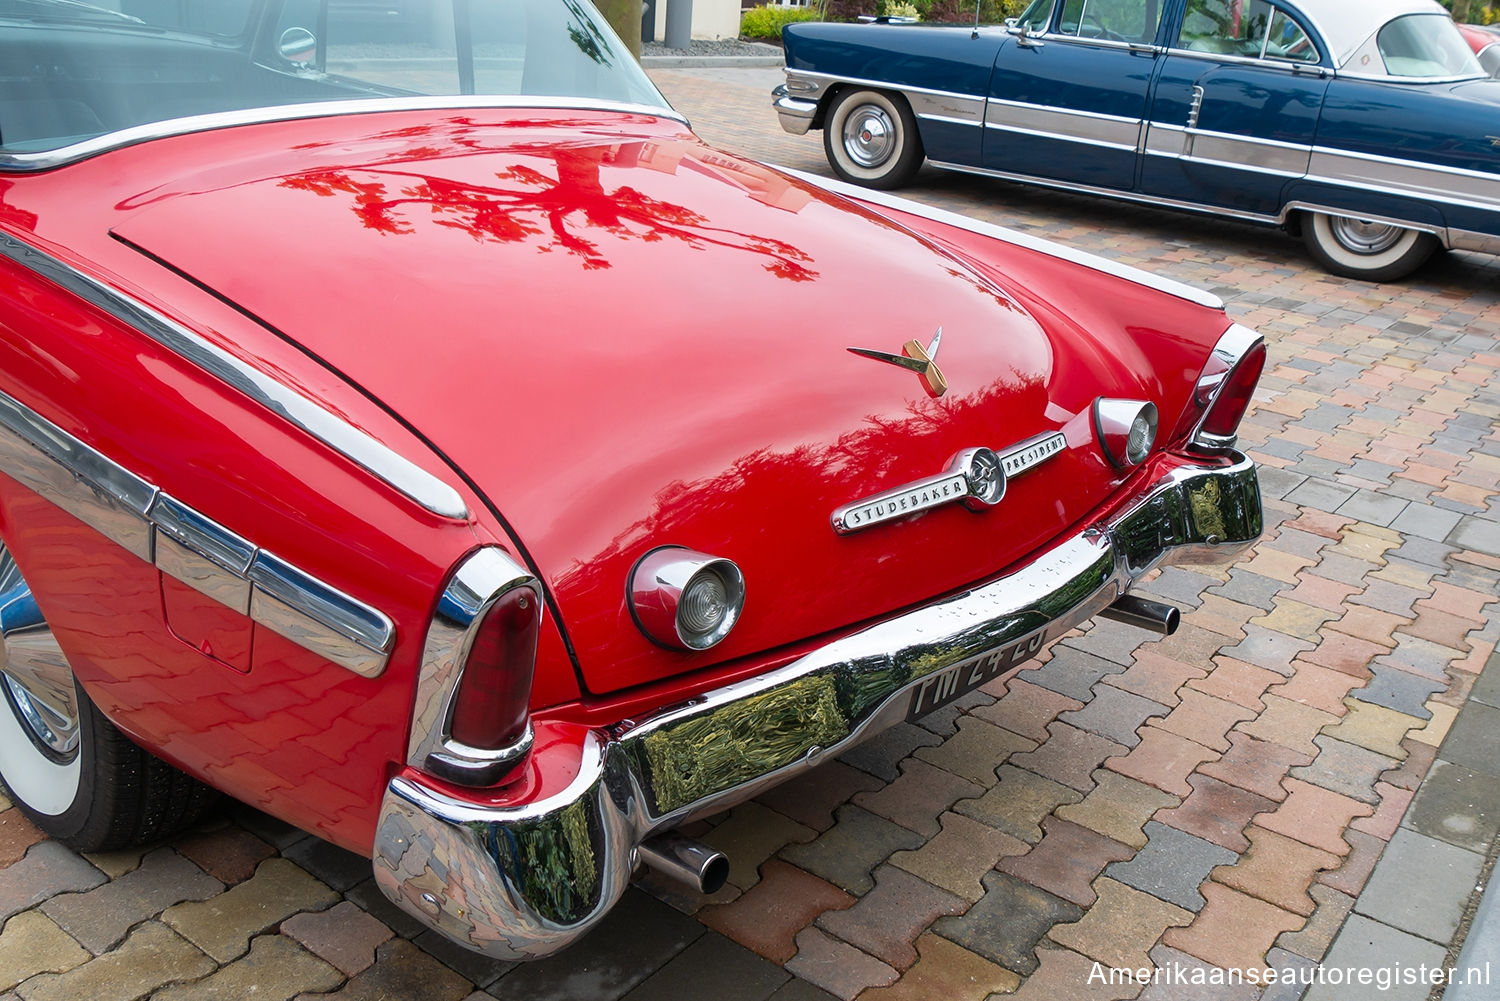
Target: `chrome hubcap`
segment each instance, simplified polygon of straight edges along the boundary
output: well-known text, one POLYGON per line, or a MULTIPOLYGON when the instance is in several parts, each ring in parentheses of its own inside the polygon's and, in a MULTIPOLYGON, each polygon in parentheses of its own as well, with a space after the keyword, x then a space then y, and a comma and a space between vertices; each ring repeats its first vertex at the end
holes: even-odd
POLYGON ((6 547, 0 543, 0 674, 10 706, 31 740, 47 758, 65 764, 77 756, 79 737, 78 705, 72 672, 51 630, 39 610, 30 589, 6 547))
POLYGON ((871 168, 881 165, 892 155, 896 141, 896 129, 891 119, 884 109, 873 105, 861 105, 846 118, 843 129, 843 146, 850 158, 860 166, 871 168))
POLYGON ((1331 217, 1330 222, 1333 234, 1338 241, 1349 250, 1361 254, 1377 254, 1389 249, 1396 244, 1406 232, 1403 228, 1383 223, 1349 217, 1331 217))

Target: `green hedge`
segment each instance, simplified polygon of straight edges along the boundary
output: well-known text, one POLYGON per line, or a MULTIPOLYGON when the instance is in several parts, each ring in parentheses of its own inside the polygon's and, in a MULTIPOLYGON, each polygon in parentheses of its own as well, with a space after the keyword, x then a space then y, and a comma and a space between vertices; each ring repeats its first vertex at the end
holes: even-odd
POLYGON ((743 13, 740 34, 745 37, 760 38, 779 38, 783 27, 789 23, 812 20, 816 18, 815 12, 808 8, 769 6, 759 6, 743 13))

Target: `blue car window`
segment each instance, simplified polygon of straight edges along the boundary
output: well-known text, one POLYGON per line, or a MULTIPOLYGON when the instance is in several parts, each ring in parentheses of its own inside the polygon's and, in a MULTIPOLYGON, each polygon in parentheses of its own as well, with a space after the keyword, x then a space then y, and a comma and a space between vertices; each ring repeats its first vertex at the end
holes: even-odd
POLYGON ((1138 43, 1154 43, 1162 11, 1161 0, 1064 0, 1059 26, 1060 33, 1083 38, 1138 43))
POLYGON ((1189 0, 1180 34, 1179 47, 1192 50, 1260 59, 1264 51, 1273 10, 1267 0, 1189 0))
POLYGON ((1277 10, 1272 18, 1264 54, 1266 58, 1294 61, 1317 62, 1320 57, 1316 47, 1304 30, 1281 10, 1277 10))
POLYGON ((1033 0, 1016 20, 1015 27, 1022 28, 1031 33, 1040 33, 1046 31, 1050 25, 1052 13, 1057 0, 1033 0))
POLYGON ((1377 43, 1388 74, 1392 76, 1421 78, 1478 75, 1482 72, 1473 53, 1450 18, 1444 14, 1434 15, 1420 14, 1397 17, 1381 28, 1377 35, 1377 43))

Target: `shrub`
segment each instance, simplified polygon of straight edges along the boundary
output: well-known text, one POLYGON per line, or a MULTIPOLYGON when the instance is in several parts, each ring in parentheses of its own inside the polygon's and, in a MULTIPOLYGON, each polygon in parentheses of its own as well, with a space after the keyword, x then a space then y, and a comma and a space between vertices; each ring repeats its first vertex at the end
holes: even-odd
POLYGON ((816 19, 816 13, 807 8, 762 5, 747 11, 743 14, 740 32, 742 36, 756 38, 779 38, 783 27, 789 23, 816 19))

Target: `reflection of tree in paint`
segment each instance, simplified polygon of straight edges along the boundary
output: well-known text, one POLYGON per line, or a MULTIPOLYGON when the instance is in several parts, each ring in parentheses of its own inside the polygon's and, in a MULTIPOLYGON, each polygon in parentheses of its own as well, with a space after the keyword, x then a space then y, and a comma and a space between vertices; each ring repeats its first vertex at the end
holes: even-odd
POLYGON ((539 238, 537 248, 546 254, 558 249, 578 257, 586 270, 612 267, 598 243, 583 234, 604 232, 616 238, 655 242, 671 237, 699 249, 718 247, 763 255, 765 270, 779 278, 802 282, 817 278, 808 255, 785 241, 709 226, 707 217, 683 206, 652 197, 626 185, 607 192, 601 180, 601 166, 618 148, 599 145, 568 149, 549 144, 509 147, 513 152, 554 161, 556 177, 523 163, 495 172, 496 185, 481 184, 399 169, 394 159, 357 168, 326 168, 283 178, 279 186, 320 196, 348 198, 351 209, 365 227, 391 236, 415 233, 414 219, 423 214, 437 225, 469 233, 476 241, 513 242, 539 238))
POLYGON ((587 16, 574 0, 562 0, 575 23, 568 25, 568 35, 583 54, 596 63, 602 66, 612 66, 609 51, 609 43, 593 18, 587 16))

